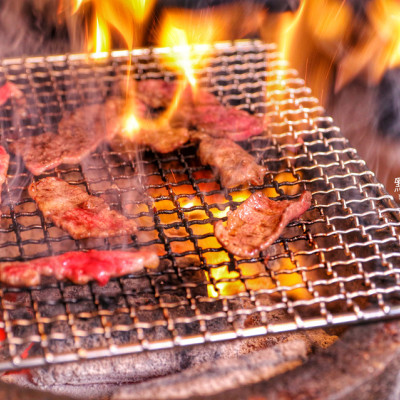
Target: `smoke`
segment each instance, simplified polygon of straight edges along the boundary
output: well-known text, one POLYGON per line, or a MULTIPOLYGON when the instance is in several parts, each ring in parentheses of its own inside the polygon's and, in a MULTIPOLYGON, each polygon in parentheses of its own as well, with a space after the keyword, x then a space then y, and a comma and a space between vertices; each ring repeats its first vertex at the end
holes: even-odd
POLYGON ((59 18, 58 9, 58 1, 54 0, 20 0, 16 1, 10 0, 0 0, 0 57, 11 57, 25 55, 49 54, 66 52, 70 51, 70 44, 67 23, 59 18))

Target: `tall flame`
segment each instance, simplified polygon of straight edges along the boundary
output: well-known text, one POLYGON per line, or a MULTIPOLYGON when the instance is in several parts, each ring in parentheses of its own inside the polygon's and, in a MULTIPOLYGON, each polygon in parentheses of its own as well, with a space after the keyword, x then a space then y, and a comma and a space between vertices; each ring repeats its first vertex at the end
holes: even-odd
POLYGON ((305 78, 307 86, 311 87, 314 95, 318 97, 322 104, 326 103, 330 89, 333 84, 333 67, 337 60, 341 58, 350 39, 353 13, 349 4, 342 0, 302 0, 300 7, 295 13, 280 13, 266 18, 266 23, 261 33, 262 37, 265 41, 273 41, 278 43, 278 47, 284 57, 294 68, 298 70, 301 77, 305 78))
POLYGON ((306 84, 312 88, 314 94, 324 103, 331 86, 338 90, 356 78, 361 77, 370 84, 377 84, 387 69, 391 69, 400 66, 400 2, 396 0, 371 0, 363 4, 366 13, 360 14, 356 13, 349 3, 343 0, 302 0, 301 5, 295 13, 279 13, 275 15, 267 15, 266 22, 262 30, 262 38, 268 42, 272 41, 276 42, 285 59, 298 70, 300 75, 306 79, 306 84), (332 70, 335 64, 338 68, 335 78, 332 70))
POLYGON ((383 74, 387 69, 400 66, 400 3, 396 0, 371 0, 366 7, 367 21, 363 28, 363 34, 359 41, 351 48, 341 62, 338 86, 341 87, 358 75, 362 74, 367 77, 368 82, 375 84, 382 78, 383 74))
POLYGON ((187 35, 185 31, 174 26, 169 26, 171 27, 166 28, 166 33, 163 34, 161 44, 162 47, 173 47, 175 51, 171 54, 171 58, 173 53, 174 58, 171 60, 178 68, 182 69, 191 86, 195 86, 196 81, 195 79, 192 58, 192 50, 189 45, 187 35))
POLYGON ((176 71, 181 71, 191 85, 195 87, 195 69, 201 62, 211 49, 210 43, 218 39, 221 24, 215 19, 211 18, 209 20, 201 14, 197 15, 191 14, 189 18, 185 12, 168 10, 164 13, 161 20, 158 42, 160 46, 172 49, 172 51, 163 56, 164 61, 176 71))
POLYGON ((96 17, 96 31, 94 47, 96 53, 107 52, 110 48, 110 37, 109 32, 104 21, 96 17))
POLYGON ((90 34, 90 39, 88 42, 88 51, 108 51, 111 47, 111 40, 112 32, 118 33, 122 38, 128 49, 141 45, 142 41, 142 37, 145 31, 144 26, 152 11, 155 4, 155 0, 74 0, 73 5, 73 13, 79 12, 82 8, 83 4, 88 4, 93 8, 94 18, 89 28, 90 34))

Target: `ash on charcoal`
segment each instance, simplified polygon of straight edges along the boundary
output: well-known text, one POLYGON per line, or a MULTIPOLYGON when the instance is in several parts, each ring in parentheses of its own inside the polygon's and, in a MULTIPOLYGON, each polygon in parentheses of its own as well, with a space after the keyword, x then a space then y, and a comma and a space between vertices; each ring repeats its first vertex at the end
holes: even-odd
POLYGON ((294 341, 280 344, 272 348, 255 352, 233 359, 220 360, 206 363, 176 375, 154 380, 137 385, 129 386, 120 389, 112 396, 112 400, 167 399, 185 399, 194 395, 203 396, 218 393, 222 391, 265 380, 299 366, 305 359, 307 352, 305 342, 295 340, 294 341))

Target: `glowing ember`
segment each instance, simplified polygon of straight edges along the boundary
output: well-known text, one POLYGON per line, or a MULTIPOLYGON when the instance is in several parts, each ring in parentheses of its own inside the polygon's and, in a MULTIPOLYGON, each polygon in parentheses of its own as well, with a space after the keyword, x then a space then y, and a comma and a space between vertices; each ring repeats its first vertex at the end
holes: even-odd
MULTIPOLYGON (((237 258, 240 262, 234 270, 230 270, 228 266, 231 262, 228 252, 224 250, 214 236, 214 226, 210 223, 203 224, 197 223, 191 225, 190 221, 202 221, 208 219, 209 215, 202 208, 201 199, 196 195, 190 196, 194 189, 189 185, 179 185, 173 188, 175 197, 186 193, 187 197, 178 197, 179 206, 184 210, 184 217, 190 225, 191 233, 183 226, 166 229, 166 234, 174 251, 185 251, 194 250, 191 240, 192 234, 196 235, 198 246, 203 250, 202 254, 207 264, 212 266, 205 273, 207 280, 210 282, 207 287, 209 297, 229 296, 251 290, 270 290, 282 287, 290 298, 297 299, 310 299, 311 295, 306 288, 302 275, 296 269, 296 265, 289 260, 275 260, 271 265, 273 272, 269 271, 268 261, 264 262, 258 261, 247 262, 243 259, 237 258), (174 242, 173 239, 187 237, 187 241, 174 242)), ((154 206, 163 224, 182 224, 179 216, 171 211, 177 208, 172 200, 164 200, 168 193, 163 186, 148 193, 154 198, 154 206)), ((209 211, 213 217, 222 218, 226 216, 230 209, 226 204, 228 200, 222 194, 205 195, 209 192, 220 189, 216 182, 205 182, 200 184, 207 204, 215 204, 219 207, 210 207, 209 211)), ((280 189, 286 194, 294 194, 302 190, 297 178, 288 172, 283 172, 276 175, 275 179, 280 185, 280 189)), ((243 202, 252 194, 249 190, 243 189, 229 193, 234 202, 243 202)), ((172 174, 167 176, 168 181, 175 183, 188 180, 189 176, 172 174)), ((210 171, 202 170, 195 173, 197 180, 210 178, 210 171)), ((280 195, 272 187, 263 190, 273 197, 280 195)), ((163 185, 162 179, 153 177, 151 185, 163 185)))
POLYGON ((288 296, 296 300, 304 299, 308 299, 313 298, 311 294, 306 288, 306 286, 302 276, 299 272, 296 271, 296 265, 289 259, 284 259, 279 261, 273 269, 272 274, 273 278, 277 285, 283 290, 285 290, 288 296))

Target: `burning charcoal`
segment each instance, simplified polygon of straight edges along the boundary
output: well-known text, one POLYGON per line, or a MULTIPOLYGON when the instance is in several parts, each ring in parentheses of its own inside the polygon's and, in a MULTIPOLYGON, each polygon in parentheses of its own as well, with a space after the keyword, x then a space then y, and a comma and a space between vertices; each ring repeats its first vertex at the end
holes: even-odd
POLYGON ((155 284, 160 293, 171 291, 173 293, 177 293, 186 298, 186 290, 190 290, 191 296, 195 297, 198 296, 207 296, 207 280, 198 260, 190 257, 182 257, 174 259, 178 270, 178 274, 172 267, 172 263, 168 260, 163 261, 163 274, 155 278, 155 284))

